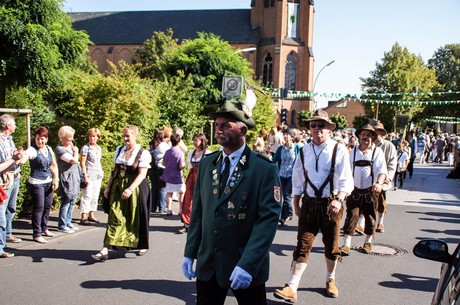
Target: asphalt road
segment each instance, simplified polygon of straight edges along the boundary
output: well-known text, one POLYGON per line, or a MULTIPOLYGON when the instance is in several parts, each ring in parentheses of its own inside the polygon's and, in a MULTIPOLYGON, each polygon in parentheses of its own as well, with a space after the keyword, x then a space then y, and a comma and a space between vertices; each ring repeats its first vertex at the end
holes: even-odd
MULTIPOLYGON (((194 304, 195 292, 195 283, 184 278, 180 269, 186 235, 176 233, 181 226, 178 216, 169 217, 156 214, 151 216, 150 251, 144 256, 138 257, 133 253, 112 252, 109 260, 103 263, 94 263, 90 257, 102 247, 106 216, 100 211, 97 216, 104 222, 98 226, 83 227, 75 234, 66 235, 57 232, 47 245, 33 243, 29 219, 20 219, 14 223, 15 235, 23 239, 22 243, 9 245, 17 257, 10 259, 0 259, 0 274, 2 281, 0 288, 0 305, 31 304, 39 305, 62 304, 163 304, 194 304)), ((388 192, 389 210, 385 218, 385 233, 377 233, 374 242, 380 255, 365 255, 356 250, 364 241, 364 237, 353 237, 351 254, 338 267, 336 277, 340 293, 336 300, 325 296, 325 280, 326 272, 321 237, 316 241, 308 267, 301 281, 298 293, 298 304, 346 304, 361 305, 400 304, 417 305, 430 303, 440 270, 440 263, 418 259, 412 253, 412 247, 420 240, 426 238, 438 238, 448 242, 451 250, 460 242, 460 181, 445 178, 450 169, 445 165, 429 164, 420 166, 416 165, 414 177, 406 180, 403 189, 388 192)), ((271 274, 267 286, 268 304, 285 304, 272 296, 273 291, 289 279, 289 269, 296 240, 296 219, 279 229, 271 249, 271 274)), ((56 230, 57 213, 53 213, 50 223, 51 230, 56 230)), ((226 304, 238 304, 230 292, 226 304)), ((77 221, 80 213, 77 209, 73 217, 77 221)))

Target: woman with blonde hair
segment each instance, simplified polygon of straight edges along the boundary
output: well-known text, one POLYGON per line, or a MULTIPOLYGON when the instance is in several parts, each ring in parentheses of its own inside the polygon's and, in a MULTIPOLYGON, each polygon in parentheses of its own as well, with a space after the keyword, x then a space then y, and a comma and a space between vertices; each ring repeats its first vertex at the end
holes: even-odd
POLYGON ((55 148, 55 152, 59 173, 59 187, 56 192, 60 196, 61 202, 59 213, 58 230, 64 233, 73 233, 80 228, 78 228, 71 223, 75 203, 80 191, 80 173, 78 167, 78 149, 72 142, 74 138, 75 130, 69 126, 63 126, 58 130, 58 135, 60 142, 55 148))
POLYGON ((253 144, 253 150, 264 154, 265 155, 267 153, 266 148, 266 143, 268 136, 268 134, 266 130, 262 128, 259 133, 258 137, 256 139, 253 144))
POLYGON ((84 225, 88 225, 90 222, 99 223, 99 220, 95 217, 94 213, 97 209, 100 190, 104 173, 101 165, 102 149, 97 143, 101 136, 100 130, 96 128, 90 128, 87 132, 89 142, 81 148, 81 158, 80 162, 86 186, 83 190, 80 204, 81 216, 80 224, 84 225))
POLYGON ((123 134, 124 146, 118 146, 115 151, 114 166, 106 187, 104 191, 104 197, 108 199, 108 206, 103 208, 108 214, 107 227, 103 247, 100 252, 91 256, 94 260, 102 262, 108 259, 109 249, 117 249, 136 250, 138 255, 142 256, 148 251, 149 245, 148 234, 149 236, 150 196, 150 192, 148 182, 146 178, 148 169, 150 168, 151 156, 148 150, 144 150, 141 145, 136 143, 139 135, 138 128, 131 125, 123 128, 123 134))

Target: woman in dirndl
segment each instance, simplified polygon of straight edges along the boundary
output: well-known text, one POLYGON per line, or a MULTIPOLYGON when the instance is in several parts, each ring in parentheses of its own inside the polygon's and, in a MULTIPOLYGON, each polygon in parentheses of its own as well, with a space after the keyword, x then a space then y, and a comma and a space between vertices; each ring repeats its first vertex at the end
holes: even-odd
POLYGON ((202 133, 198 133, 193 136, 192 141, 195 149, 188 152, 187 161, 189 169, 190 169, 186 180, 186 187, 181 214, 181 220, 184 225, 179 231, 179 233, 187 233, 190 222, 190 219, 192 207, 192 202, 196 179, 198 172, 198 168, 200 160, 207 154, 208 154, 212 151, 207 150, 207 141, 206 136, 202 133))
POLYGON ((108 255, 109 249, 118 250, 135 250, 138 256, 142 256, 148 251, 149 247, 148 237, 149 233, 149 228, 150 194, 148 182, 146 178, 147 172, 151 162, 151 156, 148 150, 142 149, 141 145, 136 143, 139 133, 137 126, 128 126, 123 129, 123 134, 124 146, 116 147, 114 160, 115 164, 104 192, 104 197, 109 200, 108 213, 107 228, 104 240, 104 245, 100 252, 91 256, 94 260, 102 262, 108 259, 108 255))

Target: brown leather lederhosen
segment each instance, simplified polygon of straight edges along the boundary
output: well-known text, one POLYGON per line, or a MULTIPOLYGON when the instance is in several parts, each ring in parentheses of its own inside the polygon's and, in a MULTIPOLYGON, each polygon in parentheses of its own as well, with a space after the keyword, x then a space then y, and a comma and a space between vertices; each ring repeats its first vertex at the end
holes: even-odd
POLYGON ((371 166, 371 171, 370 173, 372 181, 370 188, 360 189, 355 186, 351 194, 346 201, 347 208, 346 213, 346 217, 344 225, 344 234, 353 236, 359 219, 359 215, 363 214, 365 221, 365 226, 364 230, 365 234, 370 235, 374 234, 376 217, 375 208, 376 201, 373 197, 372 188, 374 181, 373 161, 376 149, 375 146, 372 152, 371 160, 360 160, 356 161, 356 153, 357 147, 354 148, 353 165, 353 177, 355 172, 355 167, 360 167, 371 166))
POLYGON ((293 254, 294 261, 308 263, 309 256, 316 236, 320 229, 323 235, 322 239, 325 247, 325 257, 331 260, 337 260, 340 256, 340 252, 338 245, 340 234, 340 224, 343 212, 342 208, 338 214, 328 214, 327 208, 329 203, 333 197, 333 181, 338 143, 336 143, 333 150, 330 173, 319 189, 311 182, 305 169, 304 163, 303 150, 300 150, 300 157, 302 164, 302 168, 305 179, 304 190, 304 195, 302 199, 302 204, 300 212, 299 219, 297 246, 293 254), (307 182, 315 192, 316 198, 310 197, 306 194, 307 182), (329 184, 330 186, 330 197, 321 198, 323 190, 329 184))

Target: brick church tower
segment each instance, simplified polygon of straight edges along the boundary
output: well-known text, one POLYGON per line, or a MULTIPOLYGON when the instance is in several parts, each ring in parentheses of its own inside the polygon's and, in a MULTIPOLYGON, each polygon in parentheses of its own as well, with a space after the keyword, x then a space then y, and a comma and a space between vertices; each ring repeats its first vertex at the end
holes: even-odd
POLYGON ((259 28, 259 41, 257 49, 257 58, 256 73, 267 87, 280 88, 291 90, 287 97, 280 97, 278 104, 278 114, 282 108, 287 109, 287 120, 286 125, 297 125, 297 113, 301 110, 313 110, 313 102, 310 98, 296 94, 296 91, 311 91, 313 84, 313 54, 312 50, 313 36, 313 19, 314 11, 313 0, 251 0, 251 23, 254 28, 259 28))

